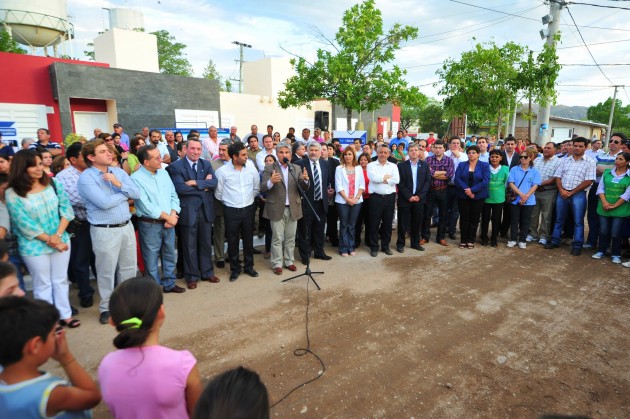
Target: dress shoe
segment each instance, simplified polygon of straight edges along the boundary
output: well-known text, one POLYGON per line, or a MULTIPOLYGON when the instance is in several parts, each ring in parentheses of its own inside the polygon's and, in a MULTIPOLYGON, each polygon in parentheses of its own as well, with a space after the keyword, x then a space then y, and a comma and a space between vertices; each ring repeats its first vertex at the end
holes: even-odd
POLYGON ((450 245, 445 241, 447 240, 441 239, 443 240, 439 240, 438 243, 439 244, 443 246, 447 247, 450 245))
POLYGON ((220 279, 217 277, 213 275, 213 276, 207 278, 203 278, 200 280, 205 281, 207 281, 212 283, 216 283, 220 282, 220 279))
POLYGON ((391 249, 387 248, 385 249, 381 249, 383 253, 385 253, 387 255, 393 255, 393 251, 392 253, 391 249))
POLYGON ((81 299, 80 302, 81 307, 86 308, 92 307, 93 305, 93 296, 89 296, 81 299))
POLYGON ((454 240, 455 240, 456 237, 455 234, 450 234, 448 235, 449 239, 454 240))
POLYGON ((282 273, 282 268, 278 268, 280 267, 276 268, 273 268, 273 272, 277 275, 281 275, 282 273))
POLYGON ((187 290, 185 288, 175 285, 170 289, 168 289, 168 290, 164 288, 163 291, 165 293, 183 293, 187 290))
POLYGON ((105 311, 105 312, 100 313, 99 320, 100 323, 104 325, 109 323, 110 315, 109 311, 105 311))
POLYGON ((219 268, 223 269, 225 266, 225 262, 223 261, 217 261, 216 264, 217 268, 219 268))
POLYGON ((258 272, 253 269, 248 269, 244 270, 244 272, 251 277, 257 277, 259 276, 258 272))
POLYGON ((183 272, 179 272, 176 274, 176 278, 178 279, 182 279, 184 278, 184 274, 183 272))
POLYGON ((262 251, 255 248, 253 250, 253 254, 262 254, 262 251))
POLYGON ((197 287, 197 282, 188 282, 187 284, 187 288, 193 290, 191 289, 196 289, 197 287))
POLYGON ((428 240, 427 240, 423 238, 423 239, 420 240, 419 245, 421 246, 428 243, 428 240))
POLYGON ((303 265, 307 265, 308 263, 308 262, 307 258, 301 258, 301 262, 303 265))
POLYGON ((423 246, 419 245, 415 246, 411 246, 411 248, 419 251, 425 251, 425 248, 423 246))
POLYGON ((294 272, 298 270, 297 269, 296 266, 292 264, 293 265, 286 266, 286 268, 290 271, 294 272))
POLYGON ((571 255, 576 256, 580 256, 581 254, 581 249, 579 248, 573 248, 571 251, 571 255))
POLYGON ((315 259, 326 260, 331 260, 332 258, 331 256, 324 254, 320 254, 322 255, 318 255, 314 256, 315 259))
POLYGON ((404 247, 396 247, 397 252, 400 253, 404 253, 404 247))
POLYGON ((371 250, 370 252, 370 256, 373 257, 377 257, 378 253, 376 250, 371 250))
POLYGON ((559 248, 559 245, 557 244, 551 243, 553 242, 548 242, 544 247, 544 249, 552 249, 559 248))
POLYGON ((236 271, 232 271, 229 278, 229 281, 232 282, 236 281, 238 278, 240 273, 236 271))
POLYGON ((79 313, 78 309, 76 307, 72 306, 71 307, 71 315, 74 316, 78 315, 79 313))
POLYGON ((481 241, 481 245, 482 247, 486 247, 488 244, 488 240, 486 239, 482 239, 481 241))

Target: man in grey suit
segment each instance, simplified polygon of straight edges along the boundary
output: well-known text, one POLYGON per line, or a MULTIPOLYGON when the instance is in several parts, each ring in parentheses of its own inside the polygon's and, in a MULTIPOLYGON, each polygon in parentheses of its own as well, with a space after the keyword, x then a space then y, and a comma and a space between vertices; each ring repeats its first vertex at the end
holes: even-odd
POLYGON ((271 261, 274 274, 281 275, 283 263, 285 267, 291 271, 297 270, 294 264, 295 235, 298 221, 303 215, 301 201, 301 197, 297 188, 299 187, 303 190, 309 190, 309 178, 306 170, 295 164, 290 163, 291 147, 285 143, 281 143, 276 146, 276 154, 278 162, 266 166, 263 172, 261 184, 261 191, 267 194, 263 216, 270 220, 272 229, 271 261), (299 185, 295 182, 297 178, 299 185))
POLYGON ((189 138, 186 157, 179 160, 169 165, 167 169, 174 184, 180 200, 181 208, 179 219, 182 234, 185 278, 189 289, 195 289, 199 280, 215 283, 220 281, 215 275, 211 258, 211 243, 212 223, 215 216, 213 202, 214 198, 213 191, 218 183, 210 162, 200 158, 202 151, 202 144, 198 139, 189 138))

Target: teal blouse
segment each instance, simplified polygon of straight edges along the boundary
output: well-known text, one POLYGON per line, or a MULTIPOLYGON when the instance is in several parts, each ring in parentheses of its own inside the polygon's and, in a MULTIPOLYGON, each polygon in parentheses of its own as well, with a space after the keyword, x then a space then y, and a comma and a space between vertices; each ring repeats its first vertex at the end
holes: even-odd
MULTIPOLYGON (((26 197, 19 197, 11 187, 6 192, 6 204, 11 218, 12 228, 18 239, 18 248, 20 256, 38 256, 52 253, 57 251, 35 237, 43 233, 50 235, 55 235, 62 216, 70 221, 74 219, 74 213, 68 196, 59 182, 55 182, 57 193, 53 187, 49 185, 43 191, 36 193, 27 193, 26 197)), ((71 238, 65 231, 61 240, 68 244, 71 238)))

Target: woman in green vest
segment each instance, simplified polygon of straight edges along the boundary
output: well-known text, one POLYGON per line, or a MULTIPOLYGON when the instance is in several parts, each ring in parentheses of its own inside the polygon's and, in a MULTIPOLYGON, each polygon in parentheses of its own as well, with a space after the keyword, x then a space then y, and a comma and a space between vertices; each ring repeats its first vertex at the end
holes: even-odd
POLYGON ((492 221, 491 246, 497 248, 497 238, 499 234, 503 207, 505 200, 507 180, 509 175, 509 167, 501 165, 502 153, 500 150, 491 150, 489 154, 490 171, 489 192, 489 196, 485 200, 482 210, 481 231, 480 237, 482 246, 488 246, 488 233, 490 221, 492 221))
POLYGON ((598 246, 598 251, 592 257, 595 259, 601 259, 610 243, 611 247, 612 263, 621 264, 621 233, 626 218, 630 216, 630 175, 628 171, 630 160, 630 153, 618 153, 615 160, 614 168, 605 170, 603 174, 597 190, 597 194, 600 199, 597 210, 600 222, 600 228, 598 246))

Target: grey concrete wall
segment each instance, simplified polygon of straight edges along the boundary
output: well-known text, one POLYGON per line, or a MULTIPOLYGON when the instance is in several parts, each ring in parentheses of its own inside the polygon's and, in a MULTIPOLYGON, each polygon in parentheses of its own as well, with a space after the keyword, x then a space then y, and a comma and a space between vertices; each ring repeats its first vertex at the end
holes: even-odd
POLYGON ((72 120, 70 110, 70 98, 82 98, 112 100, 116 101, 118 121, 129 135, 140 131, 143 126, 156 127, 173 127, 175 122, 175 109, 184 109, 207 110, 220 112, 219 82, 213 80, 145 72, 61 63, 55 63, 50 66, 50 73, 53 95, 59 104, 63 137, 72 132, 72 120))
MULTIPOLYGON (((378 117, 385 117, 392 118, 392 110, 393 106, 390 104, 386 104, 374 112, 374 121, 372 118, 372 112, 365 111, 361 113, 361 119, 364 123, 365 129, 368 129, 372 122, 378 122, 378 117)), ((336 118, 341 118, 346 119, 346 110, 342 107, 338 105, 333 105, 333 115, 331 115, 331 129, 346 131, 347 128, 346 123, 342 126, 335 126, 336 122, 336 118)), ((352 118, 358 118, 359 115, 357 111, 352 111, 352 118)))

